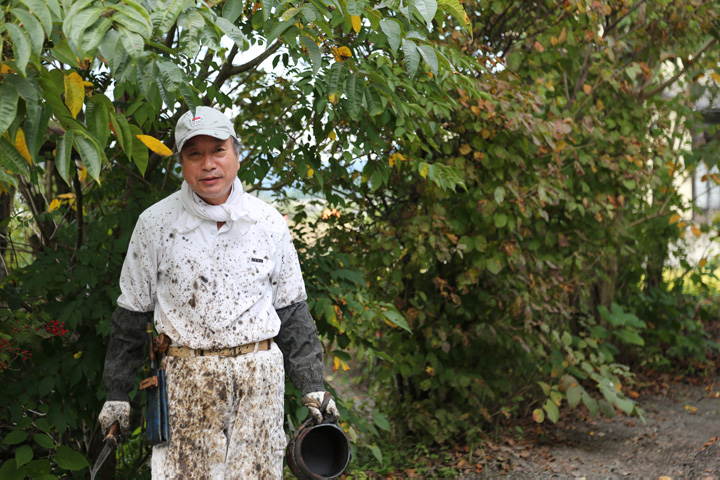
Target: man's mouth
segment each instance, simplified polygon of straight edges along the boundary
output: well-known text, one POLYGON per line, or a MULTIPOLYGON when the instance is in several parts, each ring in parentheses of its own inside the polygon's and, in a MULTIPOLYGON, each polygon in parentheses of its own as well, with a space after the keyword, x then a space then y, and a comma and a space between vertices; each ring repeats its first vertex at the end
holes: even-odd
POLYGON ((221 178, 219 177, 208 177, 206 178, 199 179, 201 180, 199 181, 205 184, 212 184, 219 180, 221 178))

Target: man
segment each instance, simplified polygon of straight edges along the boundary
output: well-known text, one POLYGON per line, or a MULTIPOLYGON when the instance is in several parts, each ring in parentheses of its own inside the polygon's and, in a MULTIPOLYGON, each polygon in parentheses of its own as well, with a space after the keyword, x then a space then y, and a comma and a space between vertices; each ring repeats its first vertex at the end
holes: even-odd
POLYGON ((281 478, 285 438, 283 430, 284 369, 303 394, 303 402, 317 421, 330 417, 337 419, 339 414, 332 399, 321 412, 324 394, 322 352, 315 325, 307 309, 305 289, 297 256, 284 218, 271 206, 244 192, 238 178, 240 145, 230 120, 217 110, 203 106, 180 117, 175 132, 176 146, 184 180, 180 191, 155 204, 141 214, 130 242, 120 278, 121 295, 113 319, 104 372, 107 399, 99 418, 105 432, 116 420, 125 432, 129 427, 129 393, 134 386, 134 375, 146 352, 145 325, 153 315, 156 330, 169 336, 172 342, 162 363, 166 371, 170 425, 170 444, 152 448, 152 479, 224 479, 281 478))

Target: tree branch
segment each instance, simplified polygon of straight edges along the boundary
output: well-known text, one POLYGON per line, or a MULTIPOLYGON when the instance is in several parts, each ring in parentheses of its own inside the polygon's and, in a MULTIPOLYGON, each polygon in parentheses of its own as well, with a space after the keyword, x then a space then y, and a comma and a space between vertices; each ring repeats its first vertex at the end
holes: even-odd
MULTIPOLYGON (((661 92, 666 88, 678 80, 681 76, 685 74, 690 67, 711 47, 716 43, 716 38, 712 38, 707 41, 693 57, 686 63, 682 69, 666 81, 647 92, 640 91, 640 99, 645 100, 661 92)), ((648 87, 647 83, 643 88, 648 87)))

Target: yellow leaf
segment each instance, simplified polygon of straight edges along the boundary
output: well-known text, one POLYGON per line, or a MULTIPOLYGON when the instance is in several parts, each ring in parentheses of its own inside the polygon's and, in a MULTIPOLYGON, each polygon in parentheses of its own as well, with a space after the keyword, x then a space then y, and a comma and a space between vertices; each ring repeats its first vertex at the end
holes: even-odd
POLYGON ((680 229, 684 229, 687 225, 687 223, 683 221, 678 223, 677 226, 680 229))
POLYGON ((56 198, 52 200, 48 208, 48 212, 51 212, 57 209, 61 206, 61 200, 57 198, 56 198))
POLYGON ((18 151, 26 160, 30 164, 32 164, 32 159, 26 143, 25 136, 23 130, 19 129, 16 136, 15 141, 15 146, 18 151))
POLYGON ((328 96, 330 97, 328 97, 331 103, 336 104, 339 99, 335 93, 333 93, 328 96))
POLYGON ((78 171, 78 176, 80 181, 85 181, 87 176, 87 171, 86 167, 82 166, 78 171))
POLYGON ((64 77, 65 93, 65 103, 74 118, 76 118, 78 113, 81 111, 85 95, 85 88, 83 80, 78 73, 73 71, 71 74, 64 77))
POLYGON ((535 40, 534 47, 538 52, 542 53, 544 52, 544 48, 542 44, 536 41, 535 40))
POLYGON ((588 95, 591 93, 592 89, 591 85, 585 84, 583 86, 583 89, 586 95, 588 95))
POLYGON ((481 113, 481 109, 478 106, 474 105, 472 106, 471 107, 471 112, 477 116, 480 116, 482 112, 481 113))
POLYGON ((334 141, 336 140, 336 135, 334 131, 334 130, 329 133, 329 138, 334 141))
POLYGON ((670 225, 677 223, 681 218, 681 217, 678 213, 674 214, 670 217, 669 222, 670 225))
POLYGON ((337 371, 340 366, 340 364, 341 360, 337 357, 334 357, 333 371, 337 371))
POLYGON ((464 144, 459 148, 459 152, 463 155, 465 155, 469 154, 472 150, 472 149, 468 144, 464 144))
POLYGON ((136 135, 146 147, 156 154, 163 156, 170 156, 174 153, 159 140, 149 135, 136 135))
POLYGON ((390 156, 388 162, 389 160, 389 163, 390 167, 394 167, 396 163, 397 160, 395 154, 394 154, 390 156))
POLYGON ((14 70, 9 66, 5 64, 2 64, 2 66, 0 66, 0 74, 14 73, 14 70))
POLYGON ((435 375, 435 371, 433 367, 429 366, 427 366, 425 370, 425 372, 429 374, 430 376, 434 376, 435 375))
POLYGON ((78 351, 77 353, 72 356, 76 359, 79 359, 82 355, 83 352, 82 351, 78 351))
POLYGON ((597 108, 602 111, 603 110, 605 109, 604 103, 600 100, 598 99, 596 103, 597 108))
POLYGON ((423 164, 420 168, 419 172, 420 174, 423 178, 427 178, 428 173, 429 169, 429 165, 427 164, 423 164))
POLYGON ((707 263, 707 259, 706 258, 702 258, 699 262, 698 266, 702 268, 705 267, 707 263))
POLYGON ((58 198, 63 199, 73 199, 76 197, 75 193, 66 193, 64 194, 58 195, 58 198))
POLYGON ((334 46, 331 50, 333 54, 335 61, 340 62, 352 57, 352 54, 349 48, 345 46, 343 46, 335 49, 334 46))
POLYGON ((308 178, 312 178, 314 174, 314 169, 310 168, 308 168, 308 170, 307 174, 308 178))
POLYGON ((717 72, 712 72, 710 75, 716 82, 720 83, 720 74, 717 73, 717 72))
POLYGON ((687 405, 686 404, 685 409, 689 412, 687 413, 695 414, 698 412, 698 408, 693 406, 687 405))
POLYGON ((701 237, 702 235, 702 231, 701 233, 700 229, 693 225, 691 228, 692 233, 697 237, 701 237))
POLYGON ((359 33, 361 29, 361 19, 360 17, 355 15, 351 15, 350 18, 351 18, 352 26, 353 30, 357 33, 359 33))

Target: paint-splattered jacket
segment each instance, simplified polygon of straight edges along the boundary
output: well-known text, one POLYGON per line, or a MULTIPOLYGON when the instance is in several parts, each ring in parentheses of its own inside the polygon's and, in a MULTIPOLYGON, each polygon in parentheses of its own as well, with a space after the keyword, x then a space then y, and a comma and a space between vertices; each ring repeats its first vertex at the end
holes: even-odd
POLYGON ((315 325, 307 307, 304 284, 298 260, 286 222, 275 208, 244 192, 241 204, 247 215, 238 221, 228 222, 219 229, 214 221, 204 220, 189 213, 183 206, 178 192, 150 207, 140 216, 129 245, 120 280, 121 294, 113 317, 111 337, 106 357, 104 377, 108 400, 126 400, 134 385, 134 373, 145 357, 146 345, 145 325, 153 316, 156 329, 167 334, 175 345, 206 349, 232 347, 274 337, 284 355, 286 370, 291 380, 303 393, 324 390, 322 379, 322 352, 315 325))

